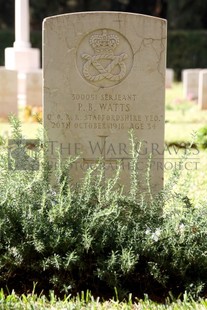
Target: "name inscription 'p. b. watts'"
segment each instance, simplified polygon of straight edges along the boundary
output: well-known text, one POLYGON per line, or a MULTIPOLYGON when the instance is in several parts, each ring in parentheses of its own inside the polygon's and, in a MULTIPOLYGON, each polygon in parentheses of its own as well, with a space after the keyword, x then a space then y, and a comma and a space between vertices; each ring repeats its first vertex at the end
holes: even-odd
POLYGON ((105 112, 129 112, 130 110, 130 104, 126 103, 105 103, 105 102, 97 104, 89 103, 91 102, 85 103, 80 103, 79 101, 78 106, 78 110, 81 111, 88 112, 86 111, 91 111, 95 112, 98 109, 105 112))
POLYGON ((130 104, 132 103, 136 104, 136 100, 137 96, 136 94, 116 94, 112 95, 112 94, 105 93, 100 95, 96 94, 72 94, 72 101, 76 103, 78 107, 78 110, 81 111, 85 112, 90 111, 96 112, 96 111, 100 110, 104 112, 129 112, 130 110, 130 104))

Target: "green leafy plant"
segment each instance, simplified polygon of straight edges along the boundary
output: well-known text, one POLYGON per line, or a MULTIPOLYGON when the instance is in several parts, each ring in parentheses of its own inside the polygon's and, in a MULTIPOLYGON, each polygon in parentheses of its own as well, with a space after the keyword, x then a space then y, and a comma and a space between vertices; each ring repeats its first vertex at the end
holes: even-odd
POLYGON ((203 126, 205 127, 200 128, 200 130, 198 130, 197 135, 197 140, 201 147, 201 148, 206 149, 207 147, 207 126, 203 126))
MULTIPOLYGON (((207 270, 206 205, 194 206, 187 197, 187 187, 182 189, 182 193, 176 191, 179 173, 175 170, 165 189, 156 197, 151 196, 150 187, 150 171, 149 166, 146 175, 147 182, 149 186, 147 194, 139 192, 139 176, 137 172, 138 155, 133 146, 133 136, 131 135, 132 156, 131 171, 131 187, 127 195, 119 185, 119 166, 112 179, 105 179, 102 161, 87 170, 83 182, 76 186, 71 185, 70 177, 67 173, 74 159, 69 158, 63 166, 60 159, 56 175, 58 186, 54 188, 49 181, 50 170, 44 159, 44 146, 40 155, 40 169, 36 171, 25 171, 8 169, 8 156, 4 151, 0 156, 0 287, 14 288, 20 293, 32 290, 33 282, 37 283, 37 290, 47 293, 52 289, 60 296, 69 293, 73 295, 88 289, 96 296, 105 298, 113 296, 115 286, 120 300, 132 292, 134 296, 143 296, 147 293, 151 298, 166 297, 169 291, 178 295, 187 290, 197 297, 205 293, 207 280, 207 270)), ((13 136, 22 137, 20 127, 15 123, 13 136)))

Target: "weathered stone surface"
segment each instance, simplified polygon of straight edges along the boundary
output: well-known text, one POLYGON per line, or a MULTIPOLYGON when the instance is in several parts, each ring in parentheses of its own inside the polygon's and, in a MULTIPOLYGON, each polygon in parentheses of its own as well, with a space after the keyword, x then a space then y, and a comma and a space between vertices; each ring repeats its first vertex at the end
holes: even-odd
POLYGON ((129 130, 133 129, 137 141, 143 141, 140 152, 138 142, 136 148, 141 155, 137 169, 140 175, 140 190, 144 190, 147 186, 145 177, 148 158, 152 153, 151 166, 151 189, 154 194, 163 187, 163 160, 164 126, 165 63, 166 51, 166 21, 162 19, 136 14, 105 12, 90 12, 61 15, 48 18, 44 20, 44 58, 43 65, 44 87, 44 125, 48 132, 50 161, 54 164, 56 159, 55 149, 59 147, 63 158, 80 155, 80 159, 76 161, 70 173, 74 182, 79 182, 88 166, 95 164, 100 157, 104 163, 106 176, 112 176, 117 166, 117 160, 121 161, 121 170, 120 183, 128 189, 130 182, 130 163, 131 155, 129 139, 129 130))
POLYGON ((206 69, 199 71, 199 85, 198 100, 198 104, 200 108, 200 109, 205 110, 207 109, 207 69, 206 69))
POLYGON ((0 67, 0 118, 7 118, 11 114, 17 115, 18 114, 17 95, 17 72, 12 70, 8 70, 3 67, 0 67))
POLYGON ((201 69, 186 69, 182 71, 183 89, 184 98, 189 99, 197 99, 198 97, 198 89, 199 73, 201 69))
POLYGON ((26 103, 27 105, 41 107, 42 105, 42 69, 26 73, 26 103))
POLYGON ((165 84, 166 88, 171 88, 174 80, 174 70, 169 68, 167 68, 166 71, 166 79, 165 84))

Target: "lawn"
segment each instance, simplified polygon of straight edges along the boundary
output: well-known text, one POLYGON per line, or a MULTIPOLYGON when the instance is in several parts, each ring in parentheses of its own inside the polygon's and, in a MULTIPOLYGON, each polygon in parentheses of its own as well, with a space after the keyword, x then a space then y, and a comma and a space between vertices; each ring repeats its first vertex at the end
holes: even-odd
POLYGON ((18 296, 13 292, 9 295, 6 296, 2 290, 0 293, 0 309, 5 310, 72 310, 116 310, 114 309, 123 310, 181 310, 202 310, 207 309, 207 300, 201 299, 197 302, 195 301, 186 294, 184 295, 182 300, 172 300, 168 299, 165 304, 159 304, 148 299, 147 295, 144 300, 138 300, 132 302, 132 297, 130 294, 128 300, 124 302, 121 302, 115 299, 110 300, 101 302, 99 298, 93 298, 88 291, 85 295, 82 291, 82 293, 76 297, 65 297, 64 300, 59 300, 52 291, 48 299, 44 295, 39 297, 34 293, 26 295, 18 296))
MULTIPOLYGON (((185 145, 194 142, 196 143, 196 134, 199 130, 201 128, 207 125, 207 110, 200 110, 196 101, 187 100, 183 98, 182 89, 182 83, 174 83, 172 88, 166 90, 166 111, 165 140, 166 144, 170 144, 176 143, 185 145)), ((188 184, 184 186, 189 187, 189 197, 196 201, 201 199, 206 200, 206 192, 207 178, 206 174, 207 168, 207 152, 199 148, 198 150, 192 149, 187 157, 186 165, 184 171, 184 175, 187 175, 188 184)), ((170 156, 168 150, 165 154, 165 160, 168 160, 169 157, 175 157, 175 152, 171 152, 170 156)), ((168 179, 169 171, 165 170, 165 179, 168 179)), ((181 149, 178 154, 183 151, 181 149)))
POLYGON ((182 88, 182 83, 174 83, 172 88, 166 90, 166 113, 165 120, 166 118, 165 135, 165 142, 191 142, 193 134, 203 126, 207 125, 207 111, 203 110, 200 110, 196 102, 197 101, 192 101, 183 99, 182 88))

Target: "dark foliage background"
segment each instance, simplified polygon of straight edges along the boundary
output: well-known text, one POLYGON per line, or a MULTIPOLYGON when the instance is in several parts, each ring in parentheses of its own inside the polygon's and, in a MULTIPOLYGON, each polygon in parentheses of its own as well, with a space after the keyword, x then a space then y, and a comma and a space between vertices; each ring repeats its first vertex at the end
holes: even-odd
MULTIPOLYGON (((106 10, 131 12, 150 15, 165 18, 168 20, 169 29, 177 30, 180 29, 184 30, 197 29, 207 29, 207 1, 199 0, 193 1, 195 0, 52 0, 54 1, 46 0, 37 1, 35 0, 30 0, 31 30, 41 30, 41 26, 42 20, 46 17, 53 15, 72 12, 85 11, 106 10)), ((13 29, 14 25, 14 0, 0 0, 0 29, 7 28, 13 29)))

